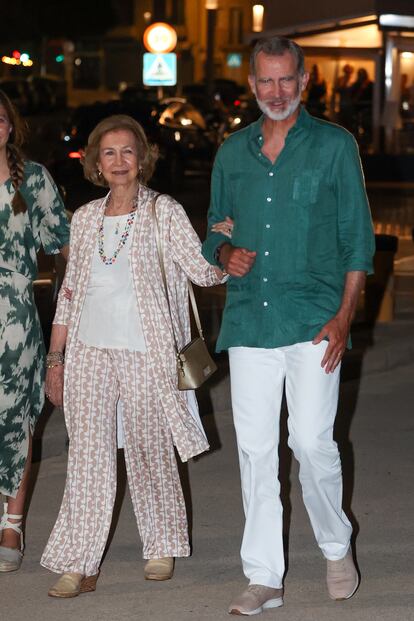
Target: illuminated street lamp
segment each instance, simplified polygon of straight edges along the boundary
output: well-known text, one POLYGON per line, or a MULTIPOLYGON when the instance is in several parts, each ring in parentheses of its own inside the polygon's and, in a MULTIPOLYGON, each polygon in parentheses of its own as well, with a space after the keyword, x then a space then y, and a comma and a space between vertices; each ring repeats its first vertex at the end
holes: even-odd
POLYGON ((253 32, 262 32, 263 28, 264 5, 260 4, 255 4, 252 8, 252 28, 253 32))
POLYGON ((205 75, 207 91, 208 96, 211 97, 213 93, 214 73, 214 47, 215 35, 216 17, 218 6, 218 0, 205 0, 205 7, 207 11, 207 38, 206 61, 205 75))

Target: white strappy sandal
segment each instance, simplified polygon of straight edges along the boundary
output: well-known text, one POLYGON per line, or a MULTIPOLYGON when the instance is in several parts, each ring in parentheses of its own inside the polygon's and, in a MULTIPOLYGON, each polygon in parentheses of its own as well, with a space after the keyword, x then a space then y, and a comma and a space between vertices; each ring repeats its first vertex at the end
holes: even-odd
POLYGON ((0 572, 10 572, 18 570, 20 567, 22 562, 24 545, 23 540, 23 533, 21 528, 22 524, 23 515, 11 514, 8 513, 8 503, 4 503, 4 513, 0 522, 0 532, 7 528, 10 528, 20 535, 20 549, 11 548, 3 546, 0 546, 0 572), (9 521, 9 519, 20 520, 14 523, 9 521))

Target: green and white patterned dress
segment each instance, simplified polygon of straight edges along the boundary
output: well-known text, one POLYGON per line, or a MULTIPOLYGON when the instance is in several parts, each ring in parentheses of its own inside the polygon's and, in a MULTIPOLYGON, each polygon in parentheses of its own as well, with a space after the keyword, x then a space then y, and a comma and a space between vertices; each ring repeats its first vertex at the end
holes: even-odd
POLYGON ((25 165, 24 180, 20 190, 28 207, 25 213, 14 214, 11 204, 15 192, 10 179, 0 185, 0 492, 8 496, 16 496, 22 477, 28 451, 29 432, 33 431, 44 404, 44 379, 45 351, 42 333, 33 295, 33 281, 37 276, 37 262, 36 253, 42 245, 46 254, 55 254, 65 245, 69 243, 69 224, 57 189, 47 171, 39 164, 27 161, 25 165))

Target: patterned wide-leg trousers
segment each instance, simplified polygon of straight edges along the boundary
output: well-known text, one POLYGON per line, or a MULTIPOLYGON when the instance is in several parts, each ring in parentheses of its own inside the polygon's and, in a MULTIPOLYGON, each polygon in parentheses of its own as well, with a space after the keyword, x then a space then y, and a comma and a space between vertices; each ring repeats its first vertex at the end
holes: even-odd
POLYGON ((91 576, 98 572, 110 528, 116 491, 116 404, 119 396, 122 404, 125 443, 124 450, 128 482, 138 527, 143 544, 143 558, 177 557, 190 555, 185 505, 170 431, 159 404, 162 395, 157 394, 155 373, 149 368, 145 353, 122 350, 93 348, 78 342, 65 371, 65 420, 69 436, 68 470, 63 500, 58 517, 41 560, 43 566, 55 572, 75 572, 91 576))

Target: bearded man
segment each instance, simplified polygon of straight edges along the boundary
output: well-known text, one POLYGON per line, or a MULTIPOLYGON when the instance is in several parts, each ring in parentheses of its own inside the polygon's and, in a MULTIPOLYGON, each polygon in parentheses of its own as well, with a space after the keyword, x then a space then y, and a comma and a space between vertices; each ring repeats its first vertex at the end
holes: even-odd
POLYGON ((241 552, 242 565, 250 586, 230 603, 229 613, 252 615, 283 604, 284 559, 278 457, 280 406, 284 387, 288 409, 289 445, 299 463, 303 498, 318 545, 327 562, 327 585, 331 599, 349 599, 360 583, 350 547, 352 527, 342 508, 342 475, 340 457, 332 434, 337 408, 341 360, 349 341, 350 326, 367 273, 372 271, 374 235, 357 146, 351 134, 340 127, 309 115, 299 103, 308 81, 302 49, 288 39, 273 37, 258 41, 252 54, 249 82, 263 115, 259 120, 229 137, 218 151, 213 170, 208 233, 202 253, 212 263, 223 267, 229 275, 226 304, 216 351, 229 350, 232 405, 239 455, 245 523, 241 552))

